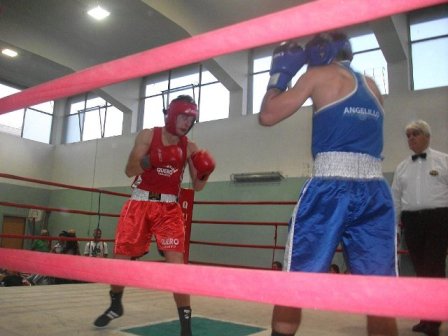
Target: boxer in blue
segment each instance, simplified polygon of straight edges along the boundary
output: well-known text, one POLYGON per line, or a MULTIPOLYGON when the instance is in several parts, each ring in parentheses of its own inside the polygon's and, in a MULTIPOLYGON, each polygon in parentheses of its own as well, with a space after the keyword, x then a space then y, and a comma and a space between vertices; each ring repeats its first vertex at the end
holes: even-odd
MULTIPOLYGON (((293 42, 287 42, 274 49, 270 72, 271 76, 258 119, 262 125, 271 126, 291 116, 311 97, 313 104, 312 133, 312 153, 314 160, 313 177, 304 185, 290 222, 285 253, 284 271, 327 272, 338 244, 342 243, 350 274, 397 276, 396 251, 396 234, 393 203, 390 189, 382 174, 383 126, 384 113, 381 94, 373 80, 354 71, 350 66, 353 56, 349 40, 345 34, 339 33, 317 34, 304 48, 293 42), (305 63, 309 67, 292 88, 287 89, 288 84, 305 63)), ((301 319, 301 308, 276 306, 273 313, 272 326, 272 336, 293 336, 299 327, 301 319)), ((367 316, 367 335, 397 335, 396 320, 391 318, 367 316)))

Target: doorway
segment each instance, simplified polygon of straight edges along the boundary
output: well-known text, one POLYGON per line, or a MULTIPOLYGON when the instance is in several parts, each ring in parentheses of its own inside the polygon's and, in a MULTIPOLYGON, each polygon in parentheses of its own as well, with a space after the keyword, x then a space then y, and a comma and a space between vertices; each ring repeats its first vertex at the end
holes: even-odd
MULTIPOLYGON (((24 235, 25 231, 26 221, 25 217, 3 216, 2 234, 24 235)), ((0 247, 4 248, 23 249, 24 239, 22 238, 1 238, 0 247)))

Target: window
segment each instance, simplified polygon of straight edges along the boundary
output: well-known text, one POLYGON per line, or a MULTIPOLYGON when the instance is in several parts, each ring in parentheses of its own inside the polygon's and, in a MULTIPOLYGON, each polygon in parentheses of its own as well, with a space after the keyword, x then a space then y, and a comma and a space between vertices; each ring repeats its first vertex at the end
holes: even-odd
MULTIPOLYGON (((50 142, 51 129, 53 113, 53 101, 50 101, 27 108, 14 111, 0 115, 0 131, 11 134, 23 137, 24 138, 49 144, 50 142)), ((0 97, 4 97, 19 92, 20 90, 0 83, 0 97)))
POLYGON ((228 118, 229 114, 230 96, 229 91, 208 71, 203 69, 201 65, 174 70, 154 76, 148 78, 146 87, 144 109, 143 124, 143 128, 152 128, 156 126, 164 126, 164 118, 163 109, 167 107, 168 103, 179 95, 189 95, 193 97, 198 104, 199 114, 199 122, 228 118))
POLYGON ((387 63, 374 34, 371 33, 351 38, 350 41, 354 55, 351 65, 355 70, 373 78, 375 81, 382 95, 389 94, 387 63))
POLYGON ((448 85, 448 64, 447 60, 448 52, 448 6, 443 5, 412 13, 409 15, 412 64, 413 89, 418 90, 446 86, 448 85))
POLYGON ((53 112, 54 106, 53 101, 34 106, 25 110, 24 120, 22 132, 22 137, 28 139, 37 141, 49 144, 50 142, 51 129, 53 118, 53 112))
MULTIPOLYGON (((263 53, 262 55, 253 59, 252 90, 252 114, 259 113, 264 95, 270 78, 269 72, 271 63, 272 55, 266 56, 263 53)), ((269 52, 272 54, 272 51, 269 52)))
MULTIPOLYGON (((270 77, 269 73, 272 59, 272 54, 274 47, 268 50, 264 50, 260 52, 255 52, 254 55, 256 55, 253 60, 253 80, 252 109, 252 113, 255 114, 259 113, 261 105, 270 77)), ((295 84, 299 77, 306 72, 307 66, 305 64, 293 78, 291 81, 291 85, 295 84)), ((312 104, 311 99, 308 99, 303 106, 311 106, 312 104)))
MULTIPOLYGON (((382 94, 388 94, 387 64, 379 45, 373 33, 351 38, 350 40, 354 54, 354 58, 352 62, 352 68, 373 78, 377 84, 382 94)), ((268 51, 267 49, 254 51, 252 80, 253 78, 253 90, 252 101, 254 114, 259 112, 269 79, 269 73, 274 46, 268 51)), ((306 70, 308 66, 304 65, 294 77, 291 82, 292 86, 306 70)), ((310 106, 313 102, 309 99, 305 102, 304 106, 310 106)))
POLYGON ((123 118, 123 112, 118 109, 103 99, 92 95, 92 99, 87 97, 81 98, 72 98, 69 105, 70 109, 67 117, 66 124, 65 142, 70 143, 114 136, 122 134, 123 118))
MULTIPOLYGON (((16 135, 21 137, 21 132, 23 121, 23 115, 24 111, 22 108, 21 110, 11 111, 13 112, 5 113, 0 115, 0 130, 3 132, 16 135)), ((2 98, 18 92, 21 91, 20 90, 1 84, 0 85, 0 97, 2 98)))

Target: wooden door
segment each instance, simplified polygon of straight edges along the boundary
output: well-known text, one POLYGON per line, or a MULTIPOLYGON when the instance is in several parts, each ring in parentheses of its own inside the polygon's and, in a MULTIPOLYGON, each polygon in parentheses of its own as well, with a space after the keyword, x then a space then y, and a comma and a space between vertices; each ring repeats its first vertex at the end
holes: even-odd
MULTIPOLYGON (((4 216, 3 219, 2 233, 7 234, 24 235, 25 232, 26 218, 22 217, 4 216)), ((6 248, 23 249, 24 238, 1 238, 1 242, 0 246, 6 248)))

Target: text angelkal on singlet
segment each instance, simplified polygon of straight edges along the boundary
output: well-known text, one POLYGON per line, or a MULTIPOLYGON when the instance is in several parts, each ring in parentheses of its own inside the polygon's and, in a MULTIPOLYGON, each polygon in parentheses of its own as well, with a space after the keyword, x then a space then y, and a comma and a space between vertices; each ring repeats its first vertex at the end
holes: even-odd
POLYGON ((375 109, 371 109, 363 107, 360 107, 352 106, 350 107, 345 107, 344 111, 344 115, 356 115, 361 118, 365 118, 370 117, 377 119, 381 116, 379 111, 375 109))

